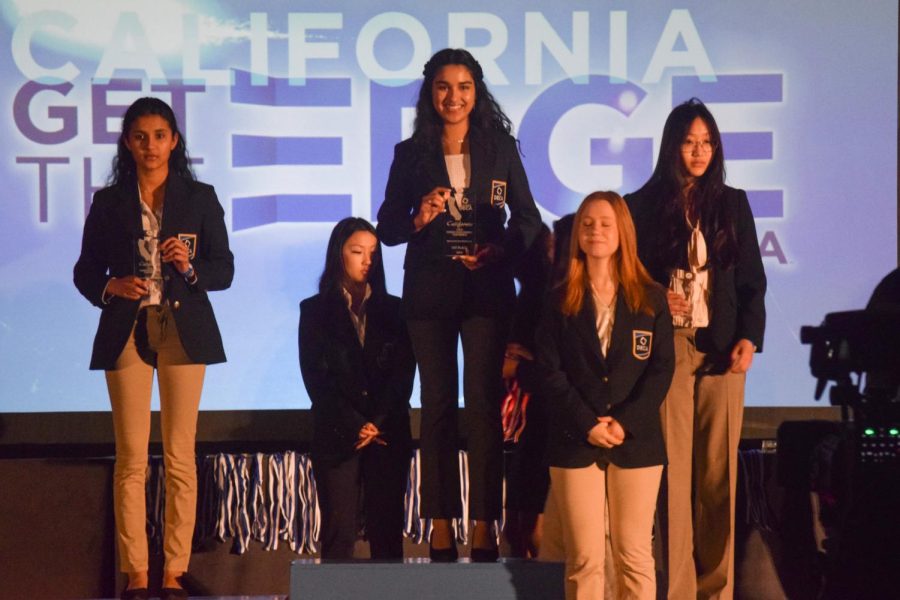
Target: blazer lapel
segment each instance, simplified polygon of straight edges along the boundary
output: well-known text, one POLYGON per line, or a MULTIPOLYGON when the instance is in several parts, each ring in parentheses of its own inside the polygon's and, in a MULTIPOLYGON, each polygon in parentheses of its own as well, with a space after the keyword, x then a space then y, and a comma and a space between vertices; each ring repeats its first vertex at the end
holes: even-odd
POLYGON ((330 329, 338 343, 353 353, 361 350, 357 334, 350 317, 345 299, 342 294, 336 301, 329 302, 328 317, 330 329))
POLYGON ((367 314, 365 344, 363 350, 368 365, 377 365, 378 353, 381 352, 383 342, 383 332, 380 325, 383 321, 381 317, 381 306, 377 299, 371 296, 366 309, 367 314))
POLYGON ((450 187, 450 180, 443 154, 439 144, 429 155, 425 157, 424 163, 424 167, 429 180, 434 183, 429 188, 436 186, 450 187))
POLYGON ((469 147, 471 167, 470 184, 470 196, 477 202, 490 200, 490 179, 493 172, 496 159, 496 152, 481 133, 476 130, 471 130, 469 136, 469 147))
POLYGON ((630 338, 634 320, 631 312, 620 289, 616 299, 616 307, 610 345, 607 354, 607 359, 610 364, 617 362, 625 352, 630 351, 630 346, 631 342, 630 338))
POLYGON ((143 237, 143 228, 141 214, 140 202, 137 191, 136 181, 133 185, 123 185, 118 188, 118 192, 121 200, 116 207, 117 217, 132 240, 136 240, 143 237))
POLYGON ((180 177, 170 175, 167 179, 165 201, 163 209, 163 216, 160 234, 160 241, 165 240, 180 233, 179 229, 184 220, 182 216, 187 207, 189 192, 186 182, 180 177))
POLYGON ((593 301, 589 294, 586 293, 581 310, 576 317, 575 322, 575 329, 582 342, 590 349, 592 355, 601 365, 605 370, 606 366, 606 361, 601 351, 600 343, 596 328, 596 316, 593 301))

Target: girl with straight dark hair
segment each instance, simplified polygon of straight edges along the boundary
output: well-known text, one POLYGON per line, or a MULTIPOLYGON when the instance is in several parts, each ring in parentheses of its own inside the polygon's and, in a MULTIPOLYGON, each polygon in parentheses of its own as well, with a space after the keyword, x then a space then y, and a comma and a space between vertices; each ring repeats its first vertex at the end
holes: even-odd
POLYGON ((312 403, 314 423, 312 458, 322 519, 321 556, 327 559, 351 559, 358 532, 364 527, 372 559, 402 559, 404 498, 411 451, 409 408, 415 365, 404 324, 400 316, 400 299, 386 293, 381 250, 372 225, 362 218, 348 217, 336 224, 330 236, 318 294, 303 301, 300 306, 299 347, 301 374, 312 403))
POLYGON ((677 364, 673 383, 660 410, 668 455, 666 509, 668 524, 663 533, 668 545, 668 598, 729 598, 733 597, 735 498, 746 372, 751 368, 754 353, 762 350, 765 321, 764 299, 766 283, 753 216, 745 191, 726 186, 722 140, 715 119, 703 103, 694 98, 674 108, 665 123, 657 165, 648 183, 627 198, 636 225, 639 256, 655 280, 669 289, 667 297, 674 324, 677 364))

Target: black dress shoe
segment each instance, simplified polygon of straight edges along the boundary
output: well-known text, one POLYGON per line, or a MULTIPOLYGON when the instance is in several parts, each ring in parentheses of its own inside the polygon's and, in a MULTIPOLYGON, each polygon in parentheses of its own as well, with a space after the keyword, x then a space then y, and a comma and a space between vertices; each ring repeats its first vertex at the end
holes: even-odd
POLYGON ((189 598, 188 592, 183 588, 173 588, 163 587, 160 591, 160 600, 183 600, 189 598))
POLYGON ((487 563, 496 562, 500 556, 497 548, 478 548, 472 547, 470 555, 470 559, 472 562, 487 563))
POLYGON ((432 546, 429 546, 429 554, 431 562, 445 562, 443 563, 455 562, 458 558, 458 553, 456 545, 454 544, 447 548, 436 548, 432 546))
POLYGON ((125 589, 120 596, 121 600, 149 600, 149 589, 145 587, 139 588, 125 589))
POLYGON ((187 591, 189 596, 209 596, 213 595, 210 589, 199 580, 193 576, 188 571, 176 579, 183 589, 187 591))

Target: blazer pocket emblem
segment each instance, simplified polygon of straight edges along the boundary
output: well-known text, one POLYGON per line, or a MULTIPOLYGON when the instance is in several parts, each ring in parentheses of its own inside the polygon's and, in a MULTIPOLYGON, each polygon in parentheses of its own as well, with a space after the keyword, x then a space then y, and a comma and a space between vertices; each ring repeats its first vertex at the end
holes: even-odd
POLYGON ((633 330, 632 343, 632 352, 634 357, 639 360, 647 360, 651 354, 653 333, 651 331, 641 330, 633 330))
POLYGON ((491 206, 494 208, 503 209, 505 205, 507 194, 507 182, 502 180, 492 180, 491 185, 491 206))
POLYGON ((189 254, 189 259, 194 259, 196 250, 197 238, 197 234, 185 233, 178 233, 177 236, 178 240, 184 243, 187 247, 189 254))

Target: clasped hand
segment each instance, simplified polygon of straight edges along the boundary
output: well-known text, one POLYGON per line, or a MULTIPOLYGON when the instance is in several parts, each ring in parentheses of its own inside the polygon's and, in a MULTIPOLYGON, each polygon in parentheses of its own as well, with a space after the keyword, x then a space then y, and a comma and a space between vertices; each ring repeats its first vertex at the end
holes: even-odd
POLYGON ((588 433, 587 440, 592 445, 604 448, 612 448, 622 444, 625 439, 625 432, 620 423, 612 417, 609 416, 597 417, 597 423, 588 433))
POLYGON ((358 434, 358 440, 353 448, 359 450, 373 443, 386 446, 387 442, 381 437, 384 434, 372 423, 367 421, 361 428, 358 434))

